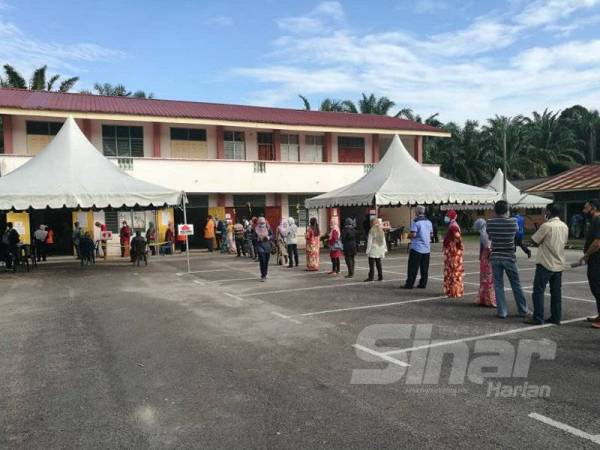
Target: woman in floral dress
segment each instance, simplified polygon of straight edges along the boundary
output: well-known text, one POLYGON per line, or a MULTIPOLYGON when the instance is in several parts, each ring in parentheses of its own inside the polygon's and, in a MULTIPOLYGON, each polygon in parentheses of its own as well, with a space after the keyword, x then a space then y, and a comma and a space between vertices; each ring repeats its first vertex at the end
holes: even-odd
POLYGON ((443 243, 444 267, 444 291, 447 296, 453 298, 462 297, 464 293, 464 284, 463 280, 464 274, 463 251, 463 245, 460 227, 456 222, 457 214, 455 210, 449 210, 446 216, 446 220, 449 225, 448 230, 443 243))
POLYGON ((309 222, 309 226, 305 236, 306 242, 307 266, 307 271, 319 271, 320 233, 318 224, 317 219, 313 217, 309 222))

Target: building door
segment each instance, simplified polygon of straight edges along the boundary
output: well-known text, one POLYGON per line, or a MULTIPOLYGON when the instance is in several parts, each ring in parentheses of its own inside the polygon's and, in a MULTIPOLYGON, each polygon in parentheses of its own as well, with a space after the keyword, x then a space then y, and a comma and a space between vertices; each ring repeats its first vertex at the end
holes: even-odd
POLYGON ((338 136, 338 162, 357 163, 365 163, 365 140, 361 137, 352 137, 338 136))
POLYGON ((265 207, 265 217, 271 228, 274 234, 276 229, 279 225, 281 220, 281 206, 276 206, 274 207, 265 207))

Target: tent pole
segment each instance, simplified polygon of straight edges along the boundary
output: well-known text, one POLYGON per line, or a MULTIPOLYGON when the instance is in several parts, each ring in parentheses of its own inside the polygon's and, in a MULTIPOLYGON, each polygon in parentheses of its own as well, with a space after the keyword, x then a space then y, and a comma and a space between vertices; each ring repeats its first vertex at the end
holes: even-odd
MULTIPOLYGON (((190 265, 189 244, 188 236, 186 233, 185 238, 186 251, 187 269, 187 273, 191 273, 190 265)), ((182 198, 182 203, 184 219, 184 224, 187 224, 187 211, 186 213, 187 207, 186 208, 187 198, 185 194, 185 192, 182 198)))

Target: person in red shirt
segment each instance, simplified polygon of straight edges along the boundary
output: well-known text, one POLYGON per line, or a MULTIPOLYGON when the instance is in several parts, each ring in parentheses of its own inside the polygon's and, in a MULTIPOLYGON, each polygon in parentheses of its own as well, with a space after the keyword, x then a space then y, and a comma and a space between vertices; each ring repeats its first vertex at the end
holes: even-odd
POLYGON ((123 225, 120 231, 119 236, 120 234, 121 257, 125 257, 125 256, 130 254, 129 247, 130 247, 131 229, 128 225, 126 221, 123 221, 123 225))

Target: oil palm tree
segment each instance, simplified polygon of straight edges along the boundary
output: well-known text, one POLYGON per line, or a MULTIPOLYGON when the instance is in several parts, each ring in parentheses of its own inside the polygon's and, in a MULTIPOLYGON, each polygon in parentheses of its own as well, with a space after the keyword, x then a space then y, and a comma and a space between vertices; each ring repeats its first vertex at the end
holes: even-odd
POLYGON ((368 97, 365 93, 362 93, 362 98, 358 102, 360 113, 366 114, 387 115, 389 111, 395 104, 395 103, 385 96, 377 98, 372 92, 368 97))
POLYGON ((600 131, 600 115, 597 110, 590 110, 580 105, 576 105, 564 110, 561 114, 559 120, 562 126, 569 128, 574 133, 575 143, 576 147, 584 154, 587 162, 591 163, 596 159, 600 159, 600 154, 599 143, 597 138, 600 131))
POLYGON ((130 97, 141 98, 146 98, 150 99, 155 97, 153 93, 147 93, 144 91, 140 90, 133 92, 127 90, 123 84, 112 85, 111 83, 95 83, 93 88, 95 92, 87 90, 82 90, 81 93, 90 94, 96 93, 97 95, 110 96, 130 97))
MULTIPOLYGON (((35 70, 28 84, 24 77, 12 66, 8 64, 3 65, 5 76, 4 78, 0 77, 0 86, 24 89, 53 91, 56 84, 60 79, 61 75, 54 75, 47 80, 47 66, 45 65, 35 70)), ((79 77, 71 77, 61 81, 58 87, 57 91, 62 92, 67 92, 73 88, 73 87, 79 79, 79 77)))

